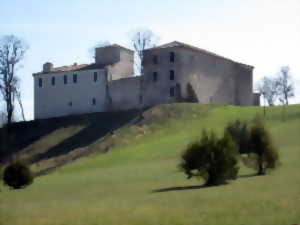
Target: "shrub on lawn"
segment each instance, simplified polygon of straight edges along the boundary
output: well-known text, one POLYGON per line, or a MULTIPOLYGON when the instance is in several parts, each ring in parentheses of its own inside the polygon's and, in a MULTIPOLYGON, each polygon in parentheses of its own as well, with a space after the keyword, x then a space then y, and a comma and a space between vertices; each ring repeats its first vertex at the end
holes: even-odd
POLYGON ((273 169, 277 167, 279 163, 279 156, 277 151, 269 134, 262 121, 258 120, 256 120, 250 131, 250 153, 255 153, 249 155, 251 160, 254 163, 252 163, 257 171, 257 175, 262 175, 266 173, 268 169, 273 169))
POLYGON ((3 180, 5 184, 15 189, 18 189, 23 188, 32 183, 34 178, 33 174, 28 166, 22 162, 18 160, 15 160, 9 164, 4 170, 3 175, 3 180))
POLYGON ((194 177, 203 178, 207 186, 214 185, 225 184, 229 180, 236 179, 237 175, 239 169, 237 165, 237 155, 238 151, 236 146, 229 135, 225 133, 225 135, 221 138, 217 138, 213 132, 209 135, 204 131, 200 140, 189 145, 182 155, 182 161, 179 166, 182 171, 188 175, 188 179, 194 177))
POLYGON ((250 136, 249 128, 247 123, 239 120, 237 120, 233 122, 228 124, 225 128, 225 132, 226 132, 230 135, 237 146, 240 154, 244 154, 249 152, 249 148, 250 142, 249 140, 250 136))

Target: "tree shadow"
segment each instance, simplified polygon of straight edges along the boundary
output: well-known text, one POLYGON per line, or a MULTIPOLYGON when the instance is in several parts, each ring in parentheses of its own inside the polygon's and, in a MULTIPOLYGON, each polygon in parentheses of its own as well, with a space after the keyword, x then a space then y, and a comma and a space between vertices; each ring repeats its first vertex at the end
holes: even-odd
POLYGON ((102 138, 108 134, 113 134, 114 131, 123 126, 131 121, 137 116, 138 112, 137 110, 127 110, 129 111, 118 112, 102 113, 98 113, 93 115, 89 115, 86 122, 87 126, 74 135, 66 139, 44 152, 40 154, 36 155, 32 158, 31 163, 35 163, 42 160, 46 160, 50 158, 57 157, 62 155, 67 154, 78 148, 83 148, 88 146, 94 142, 102 138))
POLYGON ((247 174, 243 175, 238 175, 237 179, 238 178, 249 178, 258 176, 260 175, 254 174, 247 174))
POLYGON ((167 192, 172 191, 179 191, 188 190, 199 189, 208 188, 212 186, 200 185, 194 185, 192 186, 182 186, 172 187, 160 189, 156 189, 151 191, 153 193, 167 192))

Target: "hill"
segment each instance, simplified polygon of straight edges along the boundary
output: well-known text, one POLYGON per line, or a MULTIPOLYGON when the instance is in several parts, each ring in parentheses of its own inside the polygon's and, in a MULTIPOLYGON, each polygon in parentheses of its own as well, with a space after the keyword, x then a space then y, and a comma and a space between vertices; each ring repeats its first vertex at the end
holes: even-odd
MULTIPOLYGON (((178 171, 179 156, 186 145, 200 135, 203 128, 212 129, 221 134, 225 125, 230 121, 237 119, 250 120, 257 116, 262 116, 262 107, 242 107, 189 104, 173 104, 171 105, 161 105, 145 111, 142 118, 136 119, 137 112, 129 112, 125 119, 97 114, 83 116, 81 121, 78 117, 69 118, 71 122, 60 125, 42 134, 28 124, 27 131, 40 133, 32 142, 26 142, 26 147, 20 151, 20 155, 33 163, 34 170, 38 172, 59 166, 85 155, 90 155, 64 166, 47 175, 38 177, 32 186, 20 191, 10 191, 5 187, 1 187, 0 214, 0 224, 81 224, 150 224, 182 224, 186 225, 195 224, 268 224, 277 225, 299 223, 300 219, 299 197, 300 183, 298 172, 300 155, 300 105, 287 106, 284 119, 282 120, 282 107, 267 107, 266 123, 280 151, 282 167, 266 176, 253 176, 253 171, 242 166, 238 179, 230 184, 216 187, 202 188, 202 180, 186 180, 184 175, 178 171), (116 122, 112 130, 110 124, 116 122), (106 120, 100 120, 101 115, 106 120)), ((39 121, 51 124, 55 122, 39 121)))

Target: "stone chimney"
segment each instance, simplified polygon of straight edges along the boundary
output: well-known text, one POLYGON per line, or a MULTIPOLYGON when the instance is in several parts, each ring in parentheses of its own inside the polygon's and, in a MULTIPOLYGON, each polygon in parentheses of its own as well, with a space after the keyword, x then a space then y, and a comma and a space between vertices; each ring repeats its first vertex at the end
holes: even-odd
POLYGON ((53 69, 53 64, 49 62, 47 62, 43 64, 43 71, 44 73, 48 73, 52 71, 53 69))

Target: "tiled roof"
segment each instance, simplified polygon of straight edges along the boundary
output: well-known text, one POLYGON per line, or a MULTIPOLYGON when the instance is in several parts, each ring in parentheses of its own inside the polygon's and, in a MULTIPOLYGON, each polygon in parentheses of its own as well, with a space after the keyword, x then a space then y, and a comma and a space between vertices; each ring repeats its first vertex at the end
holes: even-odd
POLYGON ((253 66, 237 62, 228 58, 218 55, 214 53, 197 47, 180 42, 176 41, 175 41, 162 45, 147 49, 145 51, 157 49, 169 48, 176 47, 182 47, 187 48, 204 53, 210 55, 226 60, 243 65, 249 67, 254 68, 253 66))
POLYGON ((75 64, 68 66, 64 66, 52 68, 51 72, 43 72, 43 71, 33 74, 36 75, 46 74, 53 73, 63 72, 78 71, 85 70, 100 69, 104 69, 105 65, 93 63, 91 64, 78 64, 80 65, 75 64))

